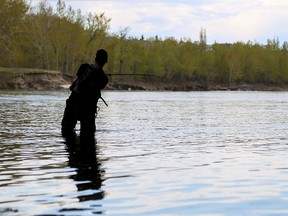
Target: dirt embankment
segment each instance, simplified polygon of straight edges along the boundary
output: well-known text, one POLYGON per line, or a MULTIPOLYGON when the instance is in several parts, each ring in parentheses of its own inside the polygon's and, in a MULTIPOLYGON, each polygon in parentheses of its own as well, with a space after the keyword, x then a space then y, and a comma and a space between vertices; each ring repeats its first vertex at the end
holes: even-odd
POLYGON ((49 90, 55 90, 60 89, 67 88, 71 83, 72 78, 64 75, 59 72, 24 72, 13 73, 5 72, 1 72, 0 75, 0 89, 13 89, 17 90, 18 89, 49 90))
MULTIPOLYGON (((157 78, 157 79, 144 82, 131 79, 116 80, 110 79, 108 86, 104 89, 109 90, 129 90, 164 91, 205 91, 209 90, 236 91, 238 90, 243 91, 288 91, 288 85, 247 84, 243 83, 239 84, 231 84, 229 85, 213 83, 206 83, 186 81, 173 82, 157 78)), ((56 71, 44 71, 29 69, 14 69, 0 68, 0 89, 8 89, 43 90, 51 90, 68 89, 74 79, 74 77, 70 75, 65 75, 56 71)))
POLYGON ((256 84, 236 83, 228 85, 229 84, 209 83, 209 84, 198 82, 171 82, 160 81, 156 82, 127 82, 111 83, 105 88, 111 90, 135 90, 158 91, 288 91, 288 85, 264 84, 256 84))

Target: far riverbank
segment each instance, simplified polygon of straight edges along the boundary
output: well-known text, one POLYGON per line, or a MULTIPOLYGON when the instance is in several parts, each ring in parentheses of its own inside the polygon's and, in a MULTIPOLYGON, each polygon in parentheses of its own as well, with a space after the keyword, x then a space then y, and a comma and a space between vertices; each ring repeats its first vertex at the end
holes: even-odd
MULTIPOLYGON (((178 81, 173 82, 158 78, 152 79, 145 81, 139 81, 133 78, 127 78, 115 79, 110 76, 110 81, 106 89, 109 90, 132 90, 155 91, 226 91, 288 91, 288 85, 259 84, 235 83, 230 85, 218 83, 209 83, 208 86, 206 82, 178 81)), ((66 75, 56 71, 33 69, 22 69, 4 68, 0 68, 0 89, 13 90, 53 90, 68 89, 75 78, 71 75, 66 75)))

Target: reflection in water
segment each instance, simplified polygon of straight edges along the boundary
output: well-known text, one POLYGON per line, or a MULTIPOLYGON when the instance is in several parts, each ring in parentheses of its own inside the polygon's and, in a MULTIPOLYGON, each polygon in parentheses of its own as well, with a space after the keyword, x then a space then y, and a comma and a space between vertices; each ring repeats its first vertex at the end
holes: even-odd
POLYGON ((198 215, 220 215, 224 216, 261 215, 288 215, 288 168, 287 164, 288 150, 288 132, 287 128, 288 116, 288 92, 129 92, 105 92, 104 96, 109 102, 109 108, 102 109, 97 118, 98 128, 96 135, 98 143, 93 139, 84 139, 76 136, 67 138, 64 145, 60 127, 67 92, 0 92, 0 215, 20 216, 25 215, 86 215, 103 214, 111 216, 120 215, 198 215))
POLYGON ((104 171, 101 167, 101 163, 99 161, 97 157, 98 152, 97 151, 96 141, 94 136, 78 137, 75 134, 65 138, 65 142, 67 151, 69 153, 68 158, 68 164, 70 167, 75 169, 76 173, 70 176, 75 182, 77 187, 78 192, 89 192, 90 190, 94 191, 91 193, 78 193, 81 194, 77 196, 80 202, 95 200, 100 200, 104 198, 104 193, 101 189, 102 182, 104 181, 104 171))

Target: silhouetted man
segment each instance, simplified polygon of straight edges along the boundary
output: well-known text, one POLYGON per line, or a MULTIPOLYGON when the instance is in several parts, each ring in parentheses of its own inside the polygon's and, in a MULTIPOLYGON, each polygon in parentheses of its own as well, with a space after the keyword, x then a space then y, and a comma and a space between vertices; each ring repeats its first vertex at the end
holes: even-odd
POLYGON ((82 64, 79 68, 77 74, 77 78, 70 87, 71 93, 69 97, 66 101, 66 106, 63 117, 62 122, 62 136, 68 136, 75 132, 74 131, 77 121, 80 121, 80 134, 83 135, 87 134, 88 135, 94 134, 96 130, 95 122, 95 118, 97 110, 97 104, 98 100, 101 96, 101 90, 107 85, 108 81, 108 77, 103 70, 103 66, 107 63, 108 59, 108 54, 105 50, 101 49, 97 51, 95 59, 95 64, 82 64))

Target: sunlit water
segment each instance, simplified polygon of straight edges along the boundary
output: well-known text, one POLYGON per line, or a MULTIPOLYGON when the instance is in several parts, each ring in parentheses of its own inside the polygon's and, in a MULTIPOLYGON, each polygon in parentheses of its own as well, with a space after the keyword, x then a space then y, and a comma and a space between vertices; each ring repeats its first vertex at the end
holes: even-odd
POLYGON ((0 99, 0 215, 91 215, 95 214, 116 215, 205 215, 214 216, 227 215, 288 215, 288 93, 284 92, 103 92, 103 96, 109 104, 107 108, 100 100, 97 121, 96 145, 95 149, 70 151, 60 134, 60 123, 68 92, 9 92, 1 91, 0 99))

